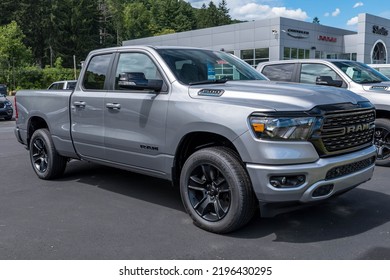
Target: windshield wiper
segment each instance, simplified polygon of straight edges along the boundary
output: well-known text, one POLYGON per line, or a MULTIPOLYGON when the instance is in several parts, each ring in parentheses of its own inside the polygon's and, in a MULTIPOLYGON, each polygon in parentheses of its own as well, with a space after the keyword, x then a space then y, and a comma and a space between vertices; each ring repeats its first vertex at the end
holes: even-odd
POLYGON ((195 85, 212 84, 223 84, 227 82, 229 80, 225 78, 220 78, 222 79, 210 80, 206 80, 195 82, 190 82, 189 85, 195 85))

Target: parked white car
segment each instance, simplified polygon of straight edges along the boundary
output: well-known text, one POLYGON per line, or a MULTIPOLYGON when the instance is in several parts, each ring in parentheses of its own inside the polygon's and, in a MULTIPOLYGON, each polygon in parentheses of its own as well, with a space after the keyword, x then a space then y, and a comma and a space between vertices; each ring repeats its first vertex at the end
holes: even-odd
POLYGON ((373 68, 389 78, 390 78, 390 64, 369 64, 367 65, 373 68))
POLYGON ((72 90, 75 88, 77 80, 66 80, 62 81, 57 81, 51 84, 48 88, 48 90, 72 90))

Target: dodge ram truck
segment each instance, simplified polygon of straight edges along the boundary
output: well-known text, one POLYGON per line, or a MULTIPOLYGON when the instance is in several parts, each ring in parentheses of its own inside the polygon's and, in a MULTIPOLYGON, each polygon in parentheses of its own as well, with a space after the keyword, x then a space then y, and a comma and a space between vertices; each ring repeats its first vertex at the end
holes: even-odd
POLYGON ((211 232, 224 233, 238 229, 247 223, 257 210, 264 216, 271 216, 296 206, 319 202, 347 191, 372 178, 376 157, 376 150, 373 144, 375 109, 368 100, 345 89, 275 82, 271 82, 245 62, 228 53, 194 48, 167 47, 128 46, 93 51, 88 55, 74 91, 21 90, 16 93, 16 121, 15 134, 19 142, 27 147, 32 167, 38 177, 45 180, 57 178, 62 175, 70 159, 85 160, 169 180, 179 188, 185 209, 196 225, 211 232))

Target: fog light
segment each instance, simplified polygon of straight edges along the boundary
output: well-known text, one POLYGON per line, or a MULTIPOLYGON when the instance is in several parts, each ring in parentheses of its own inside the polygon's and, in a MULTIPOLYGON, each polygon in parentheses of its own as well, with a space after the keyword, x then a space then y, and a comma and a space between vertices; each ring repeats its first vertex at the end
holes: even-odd
POLYGON ((313 192, 312 197, 319 197, 328 195, 333 189, 334 185, 332 184, 327 184, 329 185, 324 185, 319 187, 313 192))
POLYGON ((304 184, 306 178, 305 175, 294 175, 292 176, 271 176, 270 179, 270 183, 273 187, 278 188, 295 188, 300 186, 304 184))

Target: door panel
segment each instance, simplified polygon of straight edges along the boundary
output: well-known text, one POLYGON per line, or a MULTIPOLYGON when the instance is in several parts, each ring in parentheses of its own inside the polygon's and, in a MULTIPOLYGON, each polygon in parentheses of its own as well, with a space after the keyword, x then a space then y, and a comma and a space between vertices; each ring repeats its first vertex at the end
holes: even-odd
MULTIPOLYGON (((106 149, 106 159, 110 161, 135 167, 155 170, 158 171, 164 170, 164 160, 163 156, 165 149, 165 132, 166 118, 169 95, 165 93, 158 93, 148 90, 132 90, 121 88, 117 83, 114 90, 107 92, 104 104, 105 105, 104 112, 105 132, 104 141, 106 149)), ((119 74, 128 72, 137 73, 143 73, 146 79, 162 79, 160 74, 152 59, 146 53, 137 53, 121 53, 118 59, 118 63, 115 74, 115 81, 119 80, 119 74)))
POLYGON ((104 140, 104 99, 106 92, 105 87, 106 77, 109 70, 109 66, 113 58, 113 54, 106 54, 93 57, 90 61, 84 76, 82 84, 73 94, 70 101, 71 113, 71 129, 75 148, 78 153, 84 157, 104 159, 105 155, 104 140))

